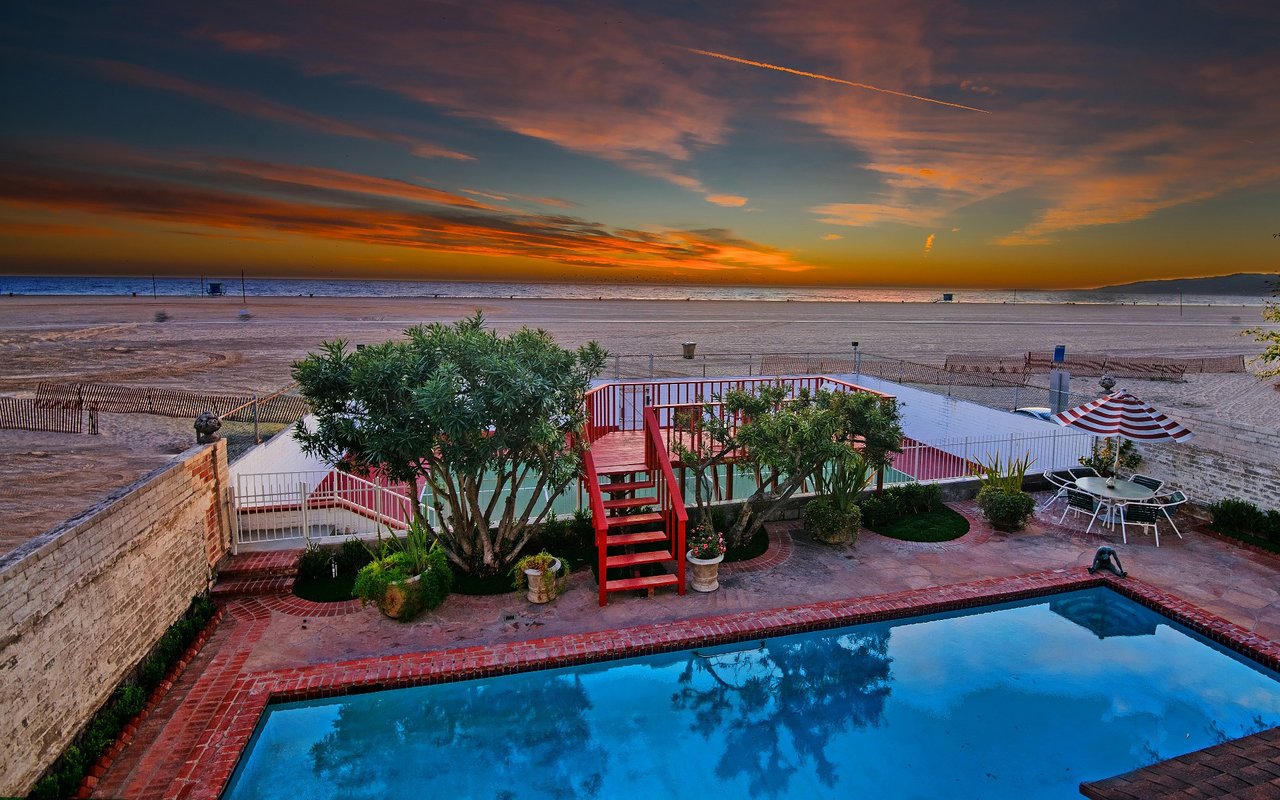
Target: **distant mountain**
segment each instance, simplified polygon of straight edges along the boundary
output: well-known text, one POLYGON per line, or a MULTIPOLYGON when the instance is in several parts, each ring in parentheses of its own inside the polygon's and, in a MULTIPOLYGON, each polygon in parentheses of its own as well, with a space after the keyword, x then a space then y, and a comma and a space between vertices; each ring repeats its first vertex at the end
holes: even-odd
POLYGON ((1258 296, 1269 295, 1280 281, 1280 273, 1239 273, 1231 275, 1195 278, 1153 280, 1098 287, 1090 291, 1113 293, 1156 293, 1167 294, 1181 292, 1187 294, 1258 296))

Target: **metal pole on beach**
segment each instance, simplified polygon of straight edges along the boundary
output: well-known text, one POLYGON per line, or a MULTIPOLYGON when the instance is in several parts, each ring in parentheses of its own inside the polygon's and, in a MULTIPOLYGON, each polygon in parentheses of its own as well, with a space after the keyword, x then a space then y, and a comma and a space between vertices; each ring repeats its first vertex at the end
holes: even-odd
POLYGON ((157 295, 156 278, 155 274, 152 275, 153 293, 153 299, 156 299, 157 295))
POLYGON ((241 271, 242 299, 242 303, 247 303, 246 297, 245 282, 245 273, 243 269, 241 271))

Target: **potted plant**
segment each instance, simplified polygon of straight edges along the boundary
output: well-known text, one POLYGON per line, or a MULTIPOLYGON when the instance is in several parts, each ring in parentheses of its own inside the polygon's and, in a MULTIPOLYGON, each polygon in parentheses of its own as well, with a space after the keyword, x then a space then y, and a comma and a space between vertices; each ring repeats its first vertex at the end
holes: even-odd
POLYGON ((383 615, 403 621, 410 619, 424 608, 437 606, 447 596, 452 580, 445 552, 424 524, 416 521, 409 526, 404 539, 379 536, 376 544, 368 549, 374 559, 360 570, 353 585, 353 594, 365 604, 376 603, 383 615))
POLYGON ((1090 455, 1079 458, 1080 465, 1092 468, 1102 476, 1109 478, 1117 477, 1117 464, 1120 471, 1131 473, 1135 472, 1142 462, 1142 457, 1133 442, 1128 439, 1120 439, 1118 456, 1117 460, 1116 438, 1107 438, 1098 446, 1095 440, 1094 452, 1090 455))
POLYGON ((846 544, 855 537, 862 524, 862 512, 856 501, 859 495, 870 483, 871 473, 865 460, 855 452, 850 451, 847 457, 838 459, 821 489, 826 489, 826 495, 812 500, 804 507, 803 514, 808 531, 817 541, 834 545, 846 544))
POLYGON ((983 464, 977 474, 983 484, 977 495, 978 507, 995 529, 1008 532, 1022 530, 1034 509, 1034 498, 1022 490, 1024 478, 1032 460, 1029 456, 1019 460, 1011 460, 1005 465, 997 454, 987 463, 983 464))
POLYGON ((567 560, 555 556, 545 551, 524 556, 517 562, 512 571, 516 589, 526 589, 526 596, 531 603, 543 604, 555 599, 563 590, 570 568, 567 560))
POLYGON ((692 568, 691 589, 700 592, 711 592, 718 589, 718 568, 724 557, 726 547, 723 535, 717 532, 709 521, 704 520, 688 534, 687 541, 688 546, 687 559, 692 568))

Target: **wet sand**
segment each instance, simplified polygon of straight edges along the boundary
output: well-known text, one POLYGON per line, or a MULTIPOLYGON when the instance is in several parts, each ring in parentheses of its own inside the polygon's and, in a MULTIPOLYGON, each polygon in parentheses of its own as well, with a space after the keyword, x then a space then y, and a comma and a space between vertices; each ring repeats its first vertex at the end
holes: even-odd
MULTIPOLYGON (((823 352, 850 353, 854 339, 867 354, 940 364, 948 354, 1014 355, 1066 343, 1069 351, 1158 356, 1255 355, 1261 348, 1238 332, 1261 321, 1258 307, 1070 305, 839 303, 617 300, 338 298, 208 298, 0 297, 0 394, 31 396, 41 380, 97 381, 234 393, 262 392, 288 384, 290 364, 328 339, 343 338, 354 344, 386 341, 413 324, 455 320, 481 309, 495 328, 503 333, 525 325, 548 329, 562 345, 575 346, 594 338, 613 354, 678 356, 682 341, 696 341, 701 353, 823 352), (159 310, 170 316, 167 322, 154 321, 159 310), (253 316, 241 320, 242 307, 253 316)), ((189 420, 103 414, 101 437, 0 430, 0 553, 83 509, 111 490, 158 466, 194 440, 189 420)), ((1190 375, 1185 383, 1127 381, 1131 388, 1185 415, 1272 426, 1280 416, 1280 392, 1248 374, 1190 375)))

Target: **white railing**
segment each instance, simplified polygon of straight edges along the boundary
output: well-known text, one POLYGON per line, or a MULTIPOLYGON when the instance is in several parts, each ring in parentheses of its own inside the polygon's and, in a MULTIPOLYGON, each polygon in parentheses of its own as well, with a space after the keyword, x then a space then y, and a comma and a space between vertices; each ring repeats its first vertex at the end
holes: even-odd
POLYGON ((911 442, 904 446, 903 452, 894 456, 894 467, 921 482, 929 482, 972 477, 975 468, 998 457, 1003 464, 1030 457, 1029 474, 1079 467, 1079 458, 1091 455, 1094 437, 1090 434, 1071 430, 1064 430, 1047 434, 1033 435, 1014 433, 989 437, 967 437, 945 441, 911 442))
MULTIPOLYGON (((370 538, 404 530, 411 516, 412 502, 403 487, 387 487, 341 471, 243 474, 236 476, 231 499, 234 534, 233 546, 249 545, 253 549, 276 546, 299 547, 310 541, 349 537, 370 538)), ((427 507, 428 522, 433 522, 434 511, 427 507)))

